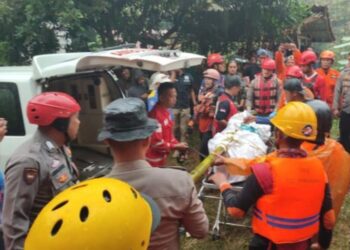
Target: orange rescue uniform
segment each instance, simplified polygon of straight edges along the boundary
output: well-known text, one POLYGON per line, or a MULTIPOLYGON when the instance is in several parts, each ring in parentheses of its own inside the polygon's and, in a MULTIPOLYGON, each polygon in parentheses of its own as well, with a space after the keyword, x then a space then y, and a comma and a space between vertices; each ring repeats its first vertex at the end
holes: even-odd
MULTIPOLYGON (((305 142, 302 144, 302 148, 307 151, 309 156, 314 156, 321 160, 324 169, 327 175, 333 201, 333 207, 337 218, 341 209, 345 197, 350 187, 350 156, 344 149, 340 143, 333 139, 327 138, 325 144, 316 148, 316 144, 305 142)), ((277 153, 273 152, 267 156, 251 160, 252 159, 234 158, 225 158, 225 164, 229 173, 233 175, 250 175, 252 172, 250 166, 254 164, 263 162, 267 160, 271 157, 275 157, 277 153)))
POLYGON ((332 108, 333 99, 335 86, 338 78, 339 78, 340 74, 340 72, 334 69, 330 68, 327 73, 321 68, 319 68, 315 71, 324 78, 326 86, 326 101, 331 108, 332 108))
POLYGON ((344 149, 340 143, 333 139, 326 139, 325 144, 316 148, 315 149, 316 144, 305 142, 302 144, 302 148, 307 151, 310 156, 314 156, 320 159, 327 174, 330 187, 333 203, 333 207, 337 218, 346 195, 350 187, 350 156, 344 149))
POLYGON ((252 222, 254 233, 267 238, 271 241, 278 244, 287 243, 293 243, 306 240, 311 238, 318 233, 321 208, 323 202, 326 182, 326 175, 323 169, 321 161, 314 157, 302 158, 281 158, 269 157, 268 162, 272 172, 273 184, 273 188, 271 193, 262 196, 258 201, 254 210, 254 214, 252 222))

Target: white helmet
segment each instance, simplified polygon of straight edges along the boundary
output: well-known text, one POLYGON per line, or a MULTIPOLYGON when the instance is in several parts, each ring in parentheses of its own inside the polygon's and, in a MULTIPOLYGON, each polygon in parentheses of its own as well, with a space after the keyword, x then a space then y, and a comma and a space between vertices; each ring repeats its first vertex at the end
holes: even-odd
POLYGON ((172 81, 169 77, 169 76, 165 74, 160 72, 157 72, 153 74, 150 79, 150 90, 157 90, 159 86, 161 83, 172 82, 172 81))

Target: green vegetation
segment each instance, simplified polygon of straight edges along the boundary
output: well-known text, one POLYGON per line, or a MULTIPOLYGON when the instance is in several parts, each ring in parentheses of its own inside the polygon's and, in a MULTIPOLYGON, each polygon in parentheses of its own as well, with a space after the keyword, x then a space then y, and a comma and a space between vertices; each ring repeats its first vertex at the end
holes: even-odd
POLYGON ((335 67, 340 70, 343 69, 344 65, 347 64, 347 58, 350 51, 350 39, 349 35, 350 29, 350 9, 346 6, 348 6, 349 2, 348 0, 304 0, 307 4, 314 5, 323 5, 328 6, 330 17, 332 29, 336 39, 335 43, 322 43, 314 44, 314 47, 319 51, 326 49, 330 49, 336 52, 337 55, 335 67))
POLYGON ((96 1, 86 0, 72 0, 62 1, 48 0, 44 1, 38 0, 0 0, 0 65, 27 64, 34 55, 55 52, 61 49, 69 51, 80 51, 95 50, 102 47, 114 46, 122 43, 139 41, 144 45, 148 44, 158 47, 180 48, 205 55, 209 51, 219 51, 225 53, 229 51, 240 49, 248 51, 254 46, 266 41, 276 43, 284 39, 283 32, 286 28, 294 28, 308 13, 308 8, 298 0, 272 0, 266 1, 244 0, 151 0, 100 0, 96 1))

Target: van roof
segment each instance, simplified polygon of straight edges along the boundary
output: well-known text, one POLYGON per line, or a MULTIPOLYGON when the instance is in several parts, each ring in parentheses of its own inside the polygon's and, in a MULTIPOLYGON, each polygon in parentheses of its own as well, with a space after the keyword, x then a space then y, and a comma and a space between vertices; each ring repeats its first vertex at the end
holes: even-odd
POLYGON ((4 67, 0 67, 0 75, 1 81, 8 81, 10 82, 15 81, 20 78, 21 79, 30 79, 33 75, 33 71, 32 66, 14 66, 6 67, 8 66, 4 67))
POLYGON ((197 54, 183 52, 176 50, 160 50, 133 48, 129 48, 127 49, 122 49, 97 52, 66 53, 60 54, 51 54, 35 56, 33 60, 34 79, 37 79, 63 75, 95 69, 118 67, 122 66, 153 71, 166 71, 200 65, 205 57, 197 54))

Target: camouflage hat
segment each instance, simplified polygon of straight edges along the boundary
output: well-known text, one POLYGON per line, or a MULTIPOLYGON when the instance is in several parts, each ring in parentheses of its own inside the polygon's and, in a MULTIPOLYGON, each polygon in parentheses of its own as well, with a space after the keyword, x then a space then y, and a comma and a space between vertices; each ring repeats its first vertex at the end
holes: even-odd
POLYGON ((158 128, 158 124, 156 120, 148 118, 145 105, 141 99, 137 98, 125 98, 123 99, 118 99, 109 104, 104 111, 105 116, 104 119, 104 124, 102 129, 98 136, 98 140, 102 141, 106 139, 110 139, 116 141, 131 141, 139 139, 143 139, 147 138, 158 128))

